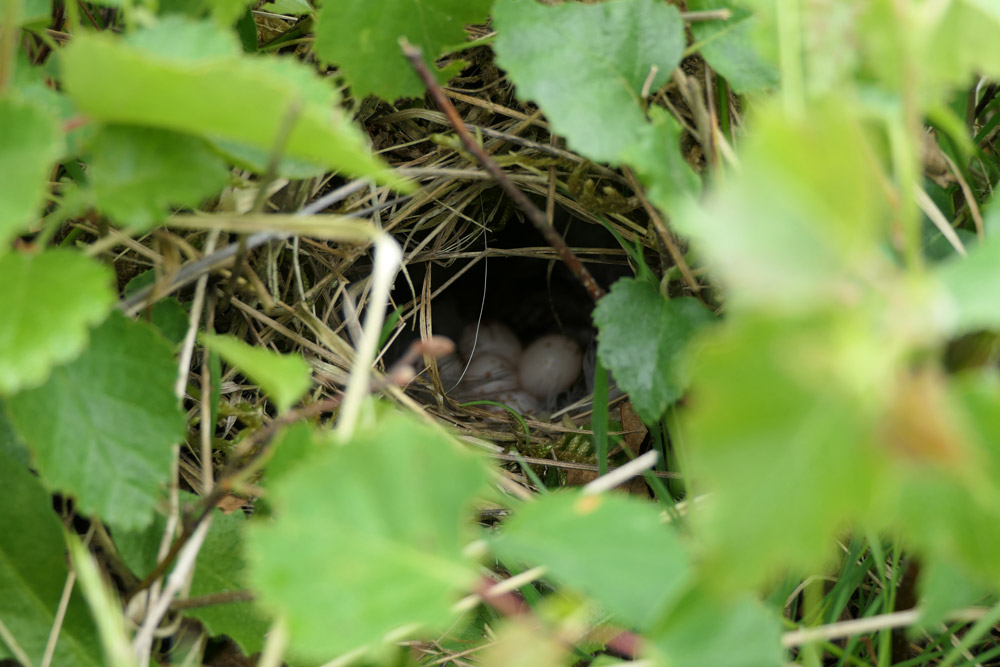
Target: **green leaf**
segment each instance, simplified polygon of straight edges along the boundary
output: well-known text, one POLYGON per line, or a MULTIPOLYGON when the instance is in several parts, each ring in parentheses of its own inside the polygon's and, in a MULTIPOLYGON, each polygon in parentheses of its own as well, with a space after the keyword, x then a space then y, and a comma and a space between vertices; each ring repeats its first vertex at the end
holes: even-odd
MULTIPOLYGON (((898 524, 910 542, 930 562, 945 564, 952 572, 990 582, 994 588, 1000 586, 1000 491, 1000 436, 1000 378, 991 370, 983 373, 969 372, 950 378, 933 376, 923 384, 913 382, 910 386, 923 391, 916 396, 924 400, 900 400, 903 424, 894 428, 896 440, 908 446, 896 455, 902 459, 897 471, 902 486, 897 504, 898 524)), ((902 398, 911 398, 912 390, 902 398)))
MULTIPOLYGON (((8 498, 0 507, 0 618, 19 646, 36 665, 41 660, 68 574, 62 524, 52 509, 51 497, 26 468, 0 450, 0 486, 8 498)), ((83 601, 74 593, 70 599, 52 664, 97 667, 104 664, 95 627, 83 601)))
POLYGON ((781 644, 779 620, 753 599, 744 597, 731 601, 724 601, 703 590, 694 589, 660 623, 658 628, 647 635, 659 657, 658 663, 678 667, 703 667, 707 665, 724 665, 728 667, 779 667, 786 664, 781 644))
POLYGON ((827 315, 799 320, 758 316, 733 318, 702 340, 682 424, 682 437, 691 476, 709 496, 692 519, 705 546, 706 570, 722 590, 762 584, 786 567, 797 573, 821 569, 835 553, 834 535, 853 519, 878 517, 878 485, 887 467, 882 448, 875 443, 876 426, 887 398, 883 394, 900 360, 884 340, 869 337, 866 318, 839 310, 827 315))
POLYGON ((166 219, 171 206, 196 207, 207 197, 217 194, 227 183, 228 169, 224 162, 199 138, 170 131, 131 126, 106 126, 95 136, 91 150, 93 156, 89 174, 99 208, 119 223, 136 231, 143 231, 166 219))
MULTIPOLYGON (((191 597, 245 590, 246 563, 244 553, 244 531, 247 524, 245 516, 240 512, 227 515, 217 511, 205 542, 198 556, 190 593, 191 597)), ((190 609, 184 613, 201 621, 212 636, 223 635, 231 637, 240 647, 245 655, 252 655, 262 650, 269 624, 255 603, 241 601, 190 609)))
POLYGON ((8 241, 24 231, 39 214, 48 188, 49 171, 63 148, 60 134, 54 116, 31 102, 8 96, 0 99, 0 145, 3 149, 0 153, 0 193, 0 256, 7 252, 8 241))
POLYGON ((633 405, 645 423, 655 423, 668 405, 682 397, 688 382, 687 345, 697 331, 712 320, 712 315, 695 299, 688 297, 668 300, 651 284, 634 279, 621 279, 613 285, 608 295, 601 299, 594 311, 594 321, 598 329, 598 355, 603 365, 610 370, 621 388, 629 393, 633 405))
POLYGON ((45 483, 52 489, 76 497, 80 514, 95 514, 115 527, 127 528, 145 525, 152 519, 161 484, 168 480, 172 458, 171 445, 180 441, 186 424, 173 392, 177 369, 169 344, 149 325, 133 322, 115 312, 92 333, 90 346, 74 362, 56 369, 44 385, 12 396, 5 404, 12 424, 30 447, 45 483))
POLYGON ((311 14, 313 10, 309 3, 305 0, 275 0, 264 5, 261 9, 264 11, 285 15, 302 15, 311 14))
POLYGON ((1000 235, 989 235, 985 242, 970 249, 967 258, 954 257, 938 266, 936 273, 943 290, 940 308, 945 315, 947 331, 955 336, 984 329, 1000 330, 1000 302, 996 297, 1000 288, 1000 235))
POLYGON ((621 162, 624 149, 641 142, 646 120, 640 100, 642 89, 653 68, 658 68, 651 82, 651 91, 665 84, 680 61, 684 45, 684 24, 676 7, 654 0, 614 0, 597 4, 567 3, 549 7, 529 0, 499 0, 494 10, 494 22, 499 34, 495 45, 498 61, 515 83, 520 97, 538 101, 555 133, 563 134, 572 148, 594 160, 615 163, 621 162))
MULTIPOLYGON (((400 97, 415 97, 424 95, 424 86, 400 50, 399 39, 403 37, 422 49, 425 62, 435 72, 434 61, 448 47, 465 41, 464 25, 485 22, 492 0, 341 0, 335 4, 327 3, 320 12, 315 29, 315 52, 323 61, 336 63, 351 87, 353 96, 359 100, 373 93, 391 102, 400 97)), ((445 73, 436 72, 441 83, 456 73, 453 68, 445 73)))
POLYGON ((646 186, 648 198, 665 213, 673 214, 683 202, 689 202, 697 199, 701 189, 701 180, 681 154, 679 145, 682 129, 675 118, 657 106, 648 111, 653 122, 644 126, 639 143, 629 146, 622 155, 623 159, 634 168, 641 182, 646 186))
POLYGON ((687 554, 671 529, 663 523, 655 506, 619 494, 593 495, 560 492, 546 495, 519 508, 491 544, 492 550, 504 561, 546 566, 548 576, 602 603, 622 624, 644 630, 673 604, 686 588, 692 569, 687 554))
MULTIPOLYGON (((228 515, 216 510, 213 515, 213 523, 197 558, 189 598, 219 593, 240 591, 246 589, 243 531, 247 523, 241 512, 228 515)), ((256 604, 248 601, 239 601, 186 610, 185 615, 199 619, 212 636, 227 635, 237 642, 247 656, 260 651, 269 626, 256 604)), ((167 521, 162 514, 157 514, 153 522, 141 530, 115 530, 114 543, 123 559, 133 573, 140 577, 150 573, 157 563, 157 553, 167 521)), ((192 508, 199 499, 192 494, 181 492, 181 502, 192 508)))
POLYGON ((481 460, 438 429, 399 414, 383 413, 376 428, 358 434, 348 444, 329 446, 279 478, 271 490, 277 520, 252 524, 248 537, 250 579, 264 606, 287 619, 293 655, 321 662, 362 646, 377 644, 402 627, 420 626, 422 633, 443 631, 458 617, 452 607, 477 580, 477 567, 461 553, 474 535, 469 513, 471 500, 484 489, 487 469, 481 460))
POLYGON ((764 303, 767 308, 810 309, 843 302, 875 273, 891 270, 882 246, 892 215, 879 184, 885 177, 877 171, 874 157, 875 147, 869 144, 857 119, 860 112, 838 102, 815 104, 806 117, 793 117, 774 105, 759 110, 752 120, 753 132, 749 134, 741 156, 741 170, 726 176, 725 181, 704 206, 692 205, 675 216, 676 227, 690 237, 728 289, 727 305, 731 308, 764 303))
POLYGON ((204 341, 207 346, 221 355, 224 360, 236 367, 261 387, 275 403, 280 413, 284 412, 302 397, 309 389, 311 382, 311 367, 300 355, 282 355, 266 349, 252 346, 232 336, 204 335, 204 341))
POLYGON ((294 122, 284 153, 359 176, 368 176, 406 191, 410 186, 391 172, 369 151, 361 132, 335 107, 339 100, 335 90, 303 63, 287 59, 244 56, 230 33, 207 23, 196 23, 172 16, 126 42, 107 34, 82 34, 60 53, 64 88, 82 112, 105 122, 141 125, 197 135, 209 139, 228 139, 271 151, 283 125, 293 118, 294 122))
POLYGON ((95 261, 72 251, 53 249, 37 254, 13 253, 0 258, 0 284, 7 286, 0 294, 0 388, 0 395, 8 395, 19 390, 36 386, 45 380, 53 367, 76 357, 87 343, 89 327, 102 320, 112 308, 115 297, 111 287, 113 277, 107 268, 95 261))
POLYGON ((689 24, 696 45, 700 45, 698 51, 713 69, 725 78, 736 93, 743 94, 773 88, 779 83, 778 70, 760 54, 753 41, 753 34, 756 29, 756 18, 750 11, 728 0, 689 0, 687 6, 690 11, 703 11, 717 9, 729 9, 733 14, 725 21, 696 21, 689 24))

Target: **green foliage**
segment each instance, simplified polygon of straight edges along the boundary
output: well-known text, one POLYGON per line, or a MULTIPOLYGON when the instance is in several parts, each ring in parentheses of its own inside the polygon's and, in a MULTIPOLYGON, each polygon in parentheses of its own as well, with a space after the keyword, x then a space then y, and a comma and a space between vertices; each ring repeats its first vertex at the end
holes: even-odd
POLYGON ((553 493, 521 507, 505 525, 500 535, 491 542, 491 548, 503 561, 545 566, 554 579, 601 602, 624 625, 642 630, 649 628, 682 594, 692 575, 689 557, 671 528, 663 524, 654 506, 616 495, 598 496, 575 493, 553 493))
POLYGON ((791 117, 776 105, 762 108, 754 116, 754 131, 742 149, 740 175, 727 180, 703 207, 693 205, 677 218, 678 227, 694 241, 727 288, 727 304, 734 308, 756 303, 768 308, 809 309, 825 303, 842 301, 871 275, 885 270, 886 260, 879 241, 886 235, 889 217, 888 206, 878 186, 880 178, 872 159, 875 148, 868 142, 852 108, 837 102, 822 101, 812 110, 808 119, 791 117))
MULTIPOLYGON (((174 248, 191 257, 207 251, 203 233, 157 232, 146 251, 143 235, 178 211, 211 203, 229 182, 254 190, 243 170, 295 180, 274 206, 299 206, 303 196, 357 177, 408 191, 412 186, 377 157, 345 110, 381 124, 386 101, 425 93, 398 49, 401 36, 418 45, 441 82, 466 66, 450 56, 467 45, 466 23, 488 21, 492 0, 277 1, 252 10, 249 0, 133 2, 75 3, 24 0, 4 6, 0 32, 0 484, 9 499, 0 512, 0 655, 40 662, 71 562, 91 611, 73 593, 51 665, 130 664, 134 654, 115 587, 130 584, 106 536, 140 579, 154 569, 167 520, 161 506, 175 464, 187 475, 199 424, 212 435, 210 462, 226 466, 211 502, 242 492, 255 503, 255 519, 216 513, 191 575, 190 596, 249 591, 259 600, 184 610, 212 635, 231 635, 247 654, 268 648, 309 664, 353 652, 387 664, 401 638, 435 639, 408 658, 412 662, 444 662, 434 651, 478 650, 493 632, 499 640, 476 658, 486 665, 589 661, 604 647, 673 666, 786 664, 777 612, 790 624, 833 623, 848 614, 881 623, 919 590, 922 629, 936 635, 915 665, 938 660, 951 637, 935 629, 957 607, 994 600, 1000 589, 1000 406, 997 208, 984 202, 998 186, 995 79, 1000 73, 1000 8, 991 0, 825 2, 608 0, 600 3, 498 0, 491 17, 498 34, 477 41, 471 77, 495 71, 484 46, 490 43, 521 100, 486 80, 490 104, 538 103, 551 130, 588 161, 576 204, 589 209, 598 191, 621 202, 609 224, 640 278, 619 280, 596 307, 598 373, 607 367, 666 455, 683 507, 656 483, 659 505, 631 496, 557 492, 512 501, 512 481, 489 476, 489 466, 446 432, 386 406, 367 409, 355 436, 341 443, 323 423, 345 419, 336 410, 309 423, 285 423, 315 382, 306 360, 202 332, 190 368, 177 368, 177 344, 188 329, 189 290, 159 299, 141 314, 162 331, 113 312, 112 264, 123 282, 149 259, 160 264, 124 289, 175 274, 174 248), (650 260, 662 235, 644 213, 651 202, 678 240, 692 273, 650 260), (519 582, 521 597, 485 588, 483 563, 511 571, 542 565, 544 582, 519 582), (263 401, 223 393, 221 358, 261 389, 263 401), (476 526, 472 505, 488 500, 513 508, 496 525, 476 526), (210 373, 205 385, 189 377, 180 403, 174 388, 203 359, 210 373), (727 20, 681 13, 731 9, 727 20), (605 167, 633 169, 644 191, 630 191, 631 176, 605 167), (282 35, 258 53, 258 31, 282 35), (265 12, 304 17, 283 27, 265 12), (692 274, 702 284, 697 299, 685 295, 692 274), (951 225, 967 256, 940 233, 951 225), (52 510, 52 493, 67 512, 64 525, 52 510), (832 583, 799 586, 806 575, 832 583), (74 532, 91 527, 88 546, 74 532)), ((343 292, 319 293, 284 249, 269 256, 267 283, 278 308, 243 301, 299 346, 303 307, 332 312, 343 292), (279 272, 297 278, 307 302, 298 290, 273 290, 279 272)), ((888 665, 899 658, 887 630, 834 645, 817 644, 793 657, 803 664, 888 665)), ((528 140, 504 166, 564 177, 566 160, 534 164, 531 146, 550 138, 532 123, 501 127, 528 140)), ((597 381, 591 419, 603 473, 612 437, 634 446, 636 431, 609 435, 608 386, 597 381)), ((406 151, 424 150, 425 110, 406 108, 406 151)), ((309 326, 334 359, 350 357, 338 335, 309 326)), ((233 301, 209 298, 220 326, 232 325, 233 301)), ((433 238, 450 227, 431 214, 414 230, 433 238)), ((415 304, 398 305, 381 335, 412 317, 415 304)), ((364 287, 363 259, 335 280, 364 287)), ((962 638, 986 637, 997 612, 962 638)), ((379 127, 379 147, 399 148, 392 132, 379 127)), ((547 430, 521 420, 534 445, 547 430)), ((191 535, 190 513, 180 512, 177 532, 191 535)), ((304 237, 298 258, 323 250, 304 237)))
POLYGON ((651 633, 651 641, 660 663, 677 667, 698 667, 706 665, 726 665, 730 667, 775 667, 786 664, 780 645, 779 625, 776 619, 755 600, 748 596, 729 601, 720 599, 701 589, 692 589, 651 633))
POLYGON ((55 119, 50 112, 29 101, 15 98, 0 98, 0 145, 4 146, 0 154, 0 208, 0 257, 6 252, 9 240, 26 229, 33 221, 47 190, 47 180, 52 164, 62 149, 60 137, 55 119))
POLYGON ((45 381, 54 366, 71 360, 78 355, 87 343, 89 327, 103 319, 111 308, 114 296, 110 288, 111 274, 103 266, 76 253, 55 249, 36 254, 12 253, 0 258, 0 284, 19 287, 0 291, 0 376, 0 396, 35 386, 45 381))
POLYGON ((623 278, 614 284, 609 294, 600 301, 594 311, 594 321, 599 330, 598 351, 602 364, 611 371, 618 384, 629 393, 634 407, 645 423, 655 423, 668 406, 683 395, 689 380, 687 346, 697 331, 711 321, 712 315, 697 300, 689 297, 668 300, 653 286, 646 282, 623 278))
POLYGON ((698 52, 716 72, 725 77, 735 92, 742 94, 762 91, 778 85, 778 73, 776 68, 762 57, 754 43, 754 34, 757 22, 757 16, 747 8, 725 0, 689 0, 687 6, 690 11, 703 11, 717 9, 730 9, 733 15, 725 21, 700 21, 692 23, 690 27, 698 52))
POLYGON ((320 662, 360 647, 377 645, 402 628, 419 628, 422 633, 444 630, 457 618, 452 606, 479 578, 474 563, 462 554, 473 535, 468 519, 471 500, 485 488, 486 468, 477 456, 460 448, 443 432, 398 414, 386 413, 374 428, 361 432, 345 445, 328 445, 303 464, 280 476, 271 489, 276 517, 273 522, 257 521, 248 535, 250 579, 265 606, 287 620, 293 654, 320 662))
POLYGON ((280 412, 284 412, 302 397, 310 387, 311 368, 300 355, 282 355, 263 348, 253 347, 232 336, 204 335, 206 346, 220 354, 223 359, 238 368, 266 391, 274 402, 280 412))
POLYGON ((170 205, 196 207, 203 199, 220 191, 227 181, 228 170, 224 162, 199 138, 174 132, 149 128, 111 125, 102 128, 93 139, 89 175, 97 205, 121 225, 143 231, 167 217, 170 205))
POLYGON ((570 147, 595 160, 620 164, 626 149, 645 142, 644 131, 646 124, 641 93, 649 78, 649 90, 655 91, 664 84, 680 61, 684 45, 683 24, 676 7, 652 0, 614 0, 597 4, 567 3, 548 7, 528 0, 499 0, 494 10, 494 21, 499 34, 496 46, 498 61, 514 80, 521 98, 536 100, 545 111, 554 131, 565 136, 570 147))
POLYGON ((946 314, 949 332, 956 335, 985 329, 1000 330, 1000 305, 994 297, 996 288, 1000 288, 1000 276, 996 269, 1000 262, 1000 236, 992 234, 986 242, 972 249, 967 258, 955 258, 939 267, 938 276, 945 293, 942 306, 946 314))
MULTIPOLYGON (((69 572, 66 562, 62 525, 53 511, 49 494, 27 469, 4 452, 0 452, 0 484, 8 498, 0 507, 0 618, 23 652, 36 664, 41 660, 69 572)), ((103 664, 93 625, 82 601, 76 593, 70 599, 52 664, 86 666, 103 664)))
POLYGON ((64 88, 81 110, 104 122, 140 125, 212 138, 230 139, 270 151, 285 124, 293 124, 284 150, 287 154, 407 189, 405 182, 390 172, 366 148, 361 134, 336 110, 337 92, 302 64, 288 59, 257 59, 242 55, 234 36, 210 23, 198 23, 171 16, 123 41, 104 34, 83 34, 64 49, 60 59, 64 88))
POLYGON ((761 316, 728 323, 702 343, 694 371, 691 405, 685 412, 686 441, 691 441, 691 472, 712 494, 704 512, 693 517, 705 542, 714 582, 726 588, 763 583, 785 566, 804 571, 823 567, 834 555, 830 536, 878 504, 877 474, 885 465, 874 442, 876 411, 884 399, 869 386, 869 365, 883 351, 872 341, 863 349, 863 329, 838 313, 795 321, 761 316))
MULTIPOLYGON (((246 586, 246 561, 244 542, 244 530, 247 519, 239 512, 228 515, 216 512, 204 545, 199 553, 190 593, 192 597, 228 592, 243 591, 246 586)), ((201 621, 212 636, 225 635, 237 642, 246 655, 252 655, 262 650, 269 624, 256 604, 243 601, 191 609, 186 614, 201 621)))
POLYGON ((424 87, 400 51, 399 41, 402 37, 422 49, 425 60, 442 82, 458 73, 465 63, 439 70, 433 67, 433 61, 450 47, 458 47, 465 39, 465 24, 484 22, 493 0, 342 0, 336 3, 327 3, 319 15, 316 27, 315 53, 322 59, 338 65, 357 99, 374 94, 390 101, 400 97, 415 97, 423 94, 424 87))
POLYGON ((72 363, 55 369, 45 384, 10 397, 5 405, 11 422, 32 451, 34 460, 49 487, 75 497, 80 513, 100 515, 107 523, 124 528, 143 526, 152 520, 160 485, 168 480, 172 456, 170 447, 181 440, 184 430, 184 420, 172 390, 177 370, 170 347, 151 327, 114 314, 92 333, 89 347, 72 363))

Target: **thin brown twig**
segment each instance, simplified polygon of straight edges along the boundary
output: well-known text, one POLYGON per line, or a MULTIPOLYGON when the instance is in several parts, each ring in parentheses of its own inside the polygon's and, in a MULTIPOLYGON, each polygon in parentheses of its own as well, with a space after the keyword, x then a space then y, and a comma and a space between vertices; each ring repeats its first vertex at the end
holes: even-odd
POLYGON ((503 190, 517 205, 546 240, 558 253, 563 261, 596 303, 605 293, 578 258, 569 248, 553 227, 549 224, 543 211, 533 204, 523 192, 514 185, 499 166, 472 137, 457 111, 448 99, 422 59, 421 49, 409 43, 404 37, 399 41, 403 52, 424 83, 431 97, 446 116, 467 150, 476 157, 485 169, 492 175, 503 190))

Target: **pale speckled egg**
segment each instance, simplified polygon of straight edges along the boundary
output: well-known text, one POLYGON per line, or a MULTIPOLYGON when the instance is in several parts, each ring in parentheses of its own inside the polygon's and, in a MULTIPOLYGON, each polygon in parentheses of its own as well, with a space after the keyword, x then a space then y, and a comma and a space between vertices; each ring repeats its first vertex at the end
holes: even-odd
POLYGON ((460 394, 473 398, 491 399, 503 392, 518 390, 518 375, 516 365, 504 356, 491 352, 481 352, 477 351, 470 363, 458 388, 460 394))
POLYGON ((468 324, 461 332, 458 343, 459 350, 463 358, 468 359, 473 355, 477 357, 482 353, 491 353, 496 354, 507 359, 516 365, 520 358, 522 351, 522 345, 516 334, 506 325, 495 322, 485 322, 477 327, 477 323, 468 324))
MULTIPOLYGON (((503 392, 495 396, 495 400, 508 406, 522 414, 538 414, 543 410, 539 400, 534 396, 526 391, 518 389, 513 391, 503 392)), ((497 408, 498 412, 503 408, 497 408)))
POLYGON ((551 334, 539 338, 526 348, 522 355, 518 372, 521 388, 542 400, 550 400, 571 387, 579 376, 582 369, 582 351, 578 344, 570 338, 561 334, 551 334))

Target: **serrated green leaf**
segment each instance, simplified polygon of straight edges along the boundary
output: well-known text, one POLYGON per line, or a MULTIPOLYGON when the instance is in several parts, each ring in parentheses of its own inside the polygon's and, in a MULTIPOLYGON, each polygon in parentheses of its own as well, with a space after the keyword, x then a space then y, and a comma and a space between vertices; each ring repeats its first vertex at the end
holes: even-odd
POLYGON ((177 370, 169 344, 148 325, 131 321, 115 312, 103 324, 92 332, 90 345, 74 362, 56 369, 44 385, 12 396, 5 404, 12 424, 30 447, 43 478, 49 487, 77 498, 80 514, 95 514, 114 527, 128 528, 145 525, 151 520, 161 485, 169 479, 172 458, 171 445, 181 440, 186 424, 173 391, 177 370))
POLYGON ((91 147, 92 158, 88 174, 100 209, 119 223, 135 231, 144 231, 166 218, 171 206, 197 207, 205 198, 218 193, 227 183, 228 169, 224 162, 199 138, 170 131, 142 127, 105 126, 94 138, 91 147))
POLYGON ((311 382, 311 368, 301 356, 293 354, 284 355, 262 348, 251 346, 232 336, 204 335, 204 341, 207 346, 221 355, 224 360, 236 367, 261 387, 264 391, 275 403, 280 413, 284 412, 302 397, 309 389, 311 382))
POLYGON ((291 109, 298 107, 294 124, 284 148, 286 154, 361 176, 369 176, 403 190, 411 188, 369 151, 362 134, 336 107, 337 92, 303 63, 287 59, 244 56, 232 36, 207 39, 212 48, 195 46, 222 29, 175 18, 169 23, 170 33, 140 31, 127 43, 108 34, 82 34, 61 52, 62 83, 81 111, 106 122, 149 126, 214 139, 228 139, 271 151, 291 109))
POLYGON ((876 426, 887 398, 883 394, 898 360, 884 341, 870 339, 865 318, 837 310, 831 314, 798 321, 785 318, 743 317, 732 319, 701 341, 687 406, 681 413, 683 439, 691 475, 709 495, 691 519, 705 544, 706 570, 722 590, 759 585, 786 567, 796 573, 818 570, 827 564, 835 548, 834 536, 850 521, 863 516, 874 521, 880 510, 879 483, 886 479, 883 447, 876 445, 876 426))
POLYGON ((502 560, 547 567, 547 575, 577 591, 587 594, 614 614, 620 623, 643 631, 673 604, 688 585, 692 568, 687 554, 670 527, 664 525, 655 506, 620 495, 587 496, 576 493, 551 493, 523 506, 505 523, 501 532, 491 542, 491 548, 502 560))
POLYGON ((86 345, 89 327, 98 322, 111 310, 115 296, 111 287, 113 277, 106 267, 75 252, 55 249, 36 254, 12 253, 0 259, 0 284, 7 286, 0 294, 0 388, 0 395, 8 395, 19 390, 36 386, 45 380, 54 366, 75 358, 86 345))
POLYGON ((704 667, 708 665, 724 665, 728 667, 779 667, 786 664, 782 649, 779 620, 753 599, 744 597, 731 601, 724 601, 703 590, 694 589, 659 623, 659 628, 646 635, 660 657, 658 663, 675 667, 704 667))
POLYGON ((3 149, 0 153, 0 191, 0 255, 6 254, 8 242, 15 236, 23 232, 39 213, 48 187, 48 173, 62 149, 62 143, 55 117, 44 109, 26 100, 8 96, 0 100, 0 145, 3 149))
POLYGON ((485 488, 486 472, 484 462, 439 430, 400 414, 383 413, 376 427, 358 434, 348 444, 326 447, 306 462, 283 475, 272 488, 276 520, 252 524, 248 537, 250 579, 264 606, 287 620, 293 655, 321 662, 362 646, 380 644, 388 634, 404 627, 421 627, 420 633, 442 631, 458 617, 452 607, 478 578, 476 564, 461 554, 473 534, 468 512, 473 498, 485 488))
MULTIPOLYGON (((41 661, 68 574, 61 521, 52 510, 51 498, 38 481, 26 468, 0 451, 0 486, 8 498, 0 507, 0 618, 20 647, 35 664, 41 661)), ((52 664, 58 665, 103 666, 98 636, 86 607, 78 595, 74 594, 70 599, 52 664)))
POLYGON ((882 247, 892 215, 879 184, 883 176, 876 170, 871 147, 852 107, 833 102, 814 105, 807 117, 795 118, 776 106, 762 107, 752 120, 754 131, 748 137, 741 156, 741 171, 727 175, 725 182, 703 206, 693 205, 677 213, 673 223, 690 238, 709 261, 715 273, 728 289, 727 304, 731 309, 754 304, 766 304, 767 308, 810 309, 832 302, 842 303, 875 273, 890 270, 882 247))
POLYGON ((646 120, 640 101, 641 91, 653 68, 658 68, 651 82, 651 89, 656 90, 664 84, 680 61, 684 45, 684 24, 676 7, 654 0, 614 0, 597 4, 567 3, 549 7, 529 0, 499 0, 494 10, 494 22, 499 34, 495 46, 499 64, 507 71, 517 87, 519 97, 536 100, 545 111, 554 132, 564 135, 572 148, 594 160, 615 163, 621 162, 624 149, 642 142, 641 132, 646 120))
POLYGON ((594 311, 594 321, 598 329, 598 355, 603 365, 610 370, 620 387, 629 393, 632 404, 646 424, 656 422, 668 405, 681 397, 688 384, 688 365, 685 354, 688 343, 697 331, 712 320, 712 314, 695 299, 688 297, 668 300, 651 284, 634 279, 621 279, 613 285, 608 295, 601 299, 594 311))
MULTIPOLYGON (((324 61, 336 63, 350 84, 354 98, 359 100, 373 93, 389 101, 402 97, 414 97, 424 95, 424 86, 402 54, 399 43, 401 36, 422 49, 424 58, 433 73, 436 69, 433 62, 449 46, 463 42, 465 38, 464 25, 485 22, 493 0, 341 0, 335 4, 328 4, 320 11, 315 28, 315 53, 324 61)), ((442 83, 457 72, 437 73, 442 83)))
POLYGON ((756 18, 752 12, 728 0, 689 0, 687 6, 690 11, 702 11, 718 9, 729 9, 733 14, 726 21, 695 21, 689 25, 696 44, 700 44, 698 51, 713 69, 724 77, 736 93, 743 94, 773 88, 779 83, 778 70, 760 54, 755 46, 752 35, 755 29, 756 18))

